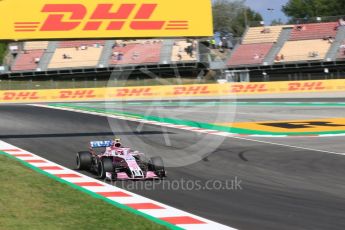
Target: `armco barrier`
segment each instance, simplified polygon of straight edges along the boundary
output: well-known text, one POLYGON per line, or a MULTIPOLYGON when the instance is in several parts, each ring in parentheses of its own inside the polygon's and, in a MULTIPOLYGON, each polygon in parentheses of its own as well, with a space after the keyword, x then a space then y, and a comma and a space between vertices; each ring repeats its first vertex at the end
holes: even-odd
POLYGON ((211 98, 227 96, 258 95, 284 94, 322 92, 338 92, 345 91, 345 80, 328 80, 324 81, 307 81, 285 82, 251 83, 236 83, 220 84, 198 85, 185 85, 163 86, 130 87, 108 88, 69 89, 49 90, 30 90, 8 91, 0 91, 0 103, 21 103, 44 102, 84 101, 119 100, 142 100, 165 99, 202 98, 211 98))

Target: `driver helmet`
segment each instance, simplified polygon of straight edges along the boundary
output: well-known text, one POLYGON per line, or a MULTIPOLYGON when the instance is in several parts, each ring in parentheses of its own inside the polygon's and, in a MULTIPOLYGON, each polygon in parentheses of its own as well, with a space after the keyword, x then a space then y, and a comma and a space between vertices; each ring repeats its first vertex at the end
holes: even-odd
POLYGON ((119 148, 122 146, 121 141, 120 139, 115 139, 113 143, 113 146, 119 148))

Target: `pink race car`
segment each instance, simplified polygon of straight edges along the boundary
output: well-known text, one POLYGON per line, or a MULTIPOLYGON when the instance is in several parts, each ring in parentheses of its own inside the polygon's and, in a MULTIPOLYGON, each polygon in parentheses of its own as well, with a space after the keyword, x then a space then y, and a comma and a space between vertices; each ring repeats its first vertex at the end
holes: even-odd
POLYGON ((130 148, 122 147, 119 139, 112 141, 96 141, 90 142, 90 146, 89 151, 78 152, 76 157, 77 167, 78 170, 86 170, 97 174, 100 179, 106 179, 114 181, 119 180, 135 180, 158 179, 166 178, 166 173, 163 162, 162 157, 153 157, 147 160, 144 154, 137 151, 132 151, 130 148), (100 150, 98 154, 96 150, 100 150))

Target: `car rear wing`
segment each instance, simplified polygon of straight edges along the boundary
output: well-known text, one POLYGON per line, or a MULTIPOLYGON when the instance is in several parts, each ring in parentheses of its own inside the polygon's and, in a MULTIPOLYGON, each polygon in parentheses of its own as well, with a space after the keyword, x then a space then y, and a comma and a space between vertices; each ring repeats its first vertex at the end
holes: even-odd
POLYGON ((90 147, 93 148, 102 148, 111 147, 113 143, 113 141, 94 141, 90 142, 90 147))

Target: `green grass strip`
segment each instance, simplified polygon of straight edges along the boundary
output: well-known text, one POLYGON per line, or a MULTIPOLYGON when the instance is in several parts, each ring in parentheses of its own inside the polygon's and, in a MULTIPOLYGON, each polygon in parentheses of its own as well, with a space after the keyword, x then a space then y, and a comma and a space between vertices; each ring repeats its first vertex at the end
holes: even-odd
POLYGON ((5 228, 7 222, 7 229, 93 229, 131 229, 135 230, 148 229, 171 229, 176 230, 181 228, 121 204, 78 186, 46 172, 24 161, 4 152, 0 151, 0 156, 5 156, 20 163, 24 166, 57 182, 61 183, 57 184, 48 179, 42 178, 30 171, 24 170, 16 165, 6 161, 0 158, 0 162, 3 163, 0 167, 4 170, 0 176, 2 182, 0 189, 0 203, 3 207, 0 216, 1 227, 5 228), (34 200, 26 205, 22 197, 12 197, 12 199, 5 197, 6 193, 6 188, 14 184, 19 184, 18 189, 11 189, 11 196, 18 193, 24 196, 28 195, 27 200, 37 196, 43 200, 34 200), (12 209, 11 202, 20 202, 14 212, 6 211, 7 208, 12 209), (61 185, 62 183, 76 190, 88 195, 87 197, 61 185), (13 167, 17 170, 12 170, 12 175, 7 175, 3 173, 11 170, 9 167, 13 167), (51 202, 57 199, 60 200, 61 204, 57 205, 51 202), (83 212, 87 212, 92 216, 82 217, 83 212), (80 201, 76 211, 74 203, 80 201), (45 196, 46 193, 53 197, 48 199, 45 196), (44 215, 44 219, 41 215, 35 216, 35 212, 44 215), (50 206, 54 206, 56 209, 51 210, 50 206), (30 180, 30 188, 26 187, 30 180), (29 194, 35 191, 40 191, 38 193, 29 194), (42 208, 44 212, 38 212, 42 208), (7 177, 11 179, 6 182, 7 177), (90 196, 96 199, 89 199, 90 196), (73 216, 76 219, 70 220, 73 216), (114 206, 119 210, 114 210, 114 206), (25 217, 21 221, 20 217, 25 217), (108 206, 106 203, 112 205, 108 206), (104 201, 104 203, 98 201, 104 201), (24 206, 29 205, 29 207, 24 206))

